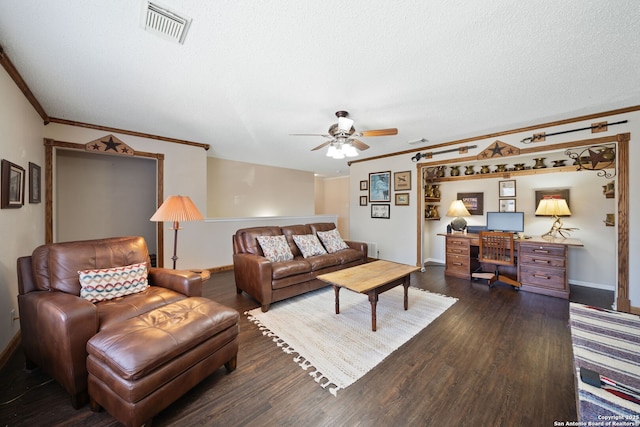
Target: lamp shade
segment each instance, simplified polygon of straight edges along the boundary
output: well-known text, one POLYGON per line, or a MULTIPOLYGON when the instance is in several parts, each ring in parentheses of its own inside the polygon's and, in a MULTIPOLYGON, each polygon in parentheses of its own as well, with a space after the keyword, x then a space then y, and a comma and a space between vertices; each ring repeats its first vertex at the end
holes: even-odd
POLYGON ((540 201, 535 213, 535 215, 550 216, 567 216, 572 214, 565 199, 555 198, 544 198, 540 200, 540 201))
POLYGON ((204 220, 204 218, 192 201, 190 197, 177 195, 178 196, 169 196, 162 204, 150 219, 152 221, 158 221, 156 222, 167 221, 178 222, 204 220))
POLYGON ((462 200, 456 200, 451 203, 451 204, 445 216, 454 217, 470 216, 470 214, 463 202, 462 200))

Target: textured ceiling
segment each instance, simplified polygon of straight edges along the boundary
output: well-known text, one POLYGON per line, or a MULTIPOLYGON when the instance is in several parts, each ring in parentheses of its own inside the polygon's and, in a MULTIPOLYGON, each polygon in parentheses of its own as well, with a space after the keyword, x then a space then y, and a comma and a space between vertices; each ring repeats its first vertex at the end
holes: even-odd
POLYGON ((360 158, 421 147, 406 142, 426 137, 432 143, 640 104, 640 2, 636 0, 515 1, 509 0, 462 1, 440 0, 424 1, 334 0, 312 1, 162 0, 157 3, 193 18, 184 45, 172 43, 144 31, 140 25, 142 0, 58 0, 54 1, 4 0, 0 1, 0 43, 49 116, 192 141, 211 145, 208 156, 306 170, 329 176, 348 174, 347 161, 327 158, 324 150, 309 151, 326 140, 319 136, 288 136, 292 133, 326 134, 337 110, 348 110, 357 130, 398 127, 399 135, 362 138, 371 148, 361 153, 360 158))

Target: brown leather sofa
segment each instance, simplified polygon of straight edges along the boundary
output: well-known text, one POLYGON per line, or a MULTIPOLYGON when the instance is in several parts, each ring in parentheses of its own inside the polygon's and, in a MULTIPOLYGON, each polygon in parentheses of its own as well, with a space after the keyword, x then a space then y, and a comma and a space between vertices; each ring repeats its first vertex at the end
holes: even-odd
POLYGON ((237 230, 232 237, 235 281, 238 295, 244 291, 259 302, 263 312, 267 312, 271 303, 279 301, 329 285, 315 278, 319 275, 358 265, 367 262, 367 244, 363 242, 344 241, 350 247, 336 252, 304 258, 293 239, 293 235, 315 234, 319 231, 328 231, 337 227, 332 223, 315 223, 302 225, 253 227, 237 230), (273 262, 266 258, 257 238, 259 236, 275 236, 284 235, 294 257, 291 261, 273 262))
POLYGON ((192 272, 149 267, 148 276, 149 287, 141 292, 94 303, 82 298, 78 271, 119 267, 150 261, 147 247, 143 237, 119 237, 94 240, 49 244, 36 248, 32 254, 18 259, 19 304, 22 344, 28 369, 38 366, 60 383, 71 396, 73 406, 78 409, 88 401, 88 342, 93 338, 90 348, 94 357, 94 375, 99 378, 97 396, 91 395, 92 407, 94 400, 126 425, 137 425, 153 416, 210 373, 224 364, 229 371, 235 369, 238 346, 238 312, 201 297, 203 282, 209 277, 192 272), (145 400, 145 409, 134 414, 139 401, 131 400, 131 396, 145 400), (99 390, 102 386, 114 389, 113 396, 99 390), (117 397, 119 386, 124 400, 110 405, 117 397), (118 375, 117 366, 127 371, 118 375), (101 362, 114 365, 101 368, 101 362), (180 339, 162 338, 179 335, 180 339), (115 344, 117 339, 122 345, 118 348, 115 344), (155 333, 146 332, 151 327, 155 333))

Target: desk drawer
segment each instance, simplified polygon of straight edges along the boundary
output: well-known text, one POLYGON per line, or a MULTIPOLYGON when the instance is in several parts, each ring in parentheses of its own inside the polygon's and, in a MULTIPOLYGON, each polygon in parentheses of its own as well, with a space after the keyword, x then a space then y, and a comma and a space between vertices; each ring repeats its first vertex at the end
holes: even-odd
POLYGON ((552 267, 565 268, 566 260, 564 257, 560 258, 556 257, 552 257, 547 255, 542 255, 527 253, 521 253, 517 261, 521 264, 529 264, 540 267, 552 267))
POLYGON ((468 256, 460 255, 453 255, 448 253, 446 257, 446 267, 445 274, 465 278, 470 278, 470 260, 468 256))
POLYGON ((539 256, 546 256, 565 257, 566 249, 566 245, 550 245, 530 243, 520 243, 519 248, 519 255, 521 258, 525 255, 529 254, 539 256))
POLYGON ((456 238, 448 237, 446 243, 446 250, 447 254, 452 254, 463 255, 468 256, 470 252, 470 243, 469 239, 465 238, 456 238))
POLYGON ((547 288, 552 289, 565 290, 566 277, 566 269, 561 269, 545 268, 533 265, 520 264, 520 280, 522 284, 547 288))

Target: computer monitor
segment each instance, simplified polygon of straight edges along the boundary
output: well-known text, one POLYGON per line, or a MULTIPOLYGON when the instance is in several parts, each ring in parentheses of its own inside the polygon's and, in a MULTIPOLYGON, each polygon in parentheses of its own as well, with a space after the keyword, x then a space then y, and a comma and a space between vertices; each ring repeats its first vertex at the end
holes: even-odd
POLYGON ((522 232, 524 232, 524 212, 487 212, 487 229, 491 231, 522 232))

